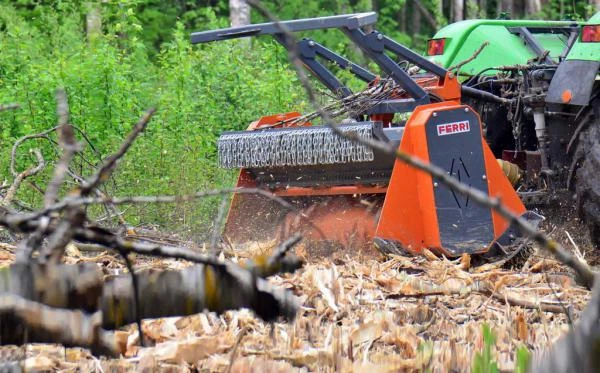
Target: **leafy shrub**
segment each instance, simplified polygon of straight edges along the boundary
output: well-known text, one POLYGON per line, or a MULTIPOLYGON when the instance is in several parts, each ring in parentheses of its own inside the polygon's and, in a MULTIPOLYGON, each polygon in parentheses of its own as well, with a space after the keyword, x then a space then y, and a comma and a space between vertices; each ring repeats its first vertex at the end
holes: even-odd
MULTIPOLYGON (((0 114, 0 175, 7 179, 11 145, 21 136, 50 128, 56 124, 54 94, 55 88, 64 87, 68 94, 72 123, 84 131, 102 157, 110 154, 147 107, 156 105, 158 110, 146 134, 137 141, 119 169, 109 194, 120 195, 190 193, 200 190, 232 185, 235 177, 234 173, 216 169, 215 146, 217 135, 224 130, 243 129, 253 120, 263 115, 304 108, 304 97, 293 73, 288 67, 285 54, 271 42, 253 44, 251 48, 236 41, 192 47, 183 23, 178 23, 169 42, 165 43, 153 60, 140 36, 144 33, 133 10, 123 6, 115 7, 111 23, 104 25, 106 32, 88 41, 83 25, 82 8, 76 5, 64 5, 59 11, 48 8, 36 15, 37 22, 27 20, 10 4, 0 4, 0 103, 16 102, 22 104, 20 110, 0 114)), ((192 232, 201 239, 211 227, 213 216, 219 204, 218 198, 184 206, 132 207, 126 210, 126 219, 131 223, 153 222, 192 232)), ((47 159, 56 159, 56 150, 46 141, 31 141, 19 151, 17 167, 22 170, 31 163, 27 149, 40 146, 47 159)), ((205 29, 226 26, 226 20, 218 18, 207 8, 205 29)), ((40 197, 31 189, 23 188, 20 198, 29 203, 38 203, 40 197)), ((47 171, 35 181, 43 184, 49 176, 47 171)), ((87 159, 99 161, 88 147, 87 159)), ((90 172, 89 168, 82 164, 81 173, 90 172)))

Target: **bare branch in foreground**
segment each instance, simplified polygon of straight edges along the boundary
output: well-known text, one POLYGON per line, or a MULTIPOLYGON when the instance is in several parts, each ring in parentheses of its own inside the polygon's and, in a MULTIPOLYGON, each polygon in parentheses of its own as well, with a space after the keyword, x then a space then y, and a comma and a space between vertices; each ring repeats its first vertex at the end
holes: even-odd
MULTIPOLYGON (((75 309, 87 312, 96 312, 93 327, 116 328, 147 318, 191 315, 206 310, 220 312, 231 309, 248 308, 268 322, 282 316, 290 321, 295 317, 298 307, 296 299, 289 291, 273 287, 256 273, 266 276, 298 268, 299 264, 285 255, 289 249, 278 250, 276 259, 267 261, 268 271, 260 267, 249 269, 183 248, 164 246, 125 239, 118 233, 99 226, 88 218, 85 207, 90 204, 110 204, 112 199, 98 189, 112 174, 118 163, 145 127, 154 111, 150 110, 134 127, 131 133, 115 153, 107 158, 99 170, 86 180, 77 180, 81 185, 76 195, 64 197, 61 201, 55 202, 66 175, 71 175, 69 167, 77 150, 74 134, 68 122, 66 99, 59 90, 57 98, 59 125, 51 130, 59 129, 59 144, 63 151, 51 182, 52 186, 45 191, 44 207, 32 213, 20 213, 7 208, 0 208, 0 225, 25 236, 17 247, 17 262, 6 268, 0 269, 0 292, 28 300, 27 306, 75 309), (60 263, 67 244, 72 240, 117 251, 127 261, 129 273, 117 276, 105 282, 97 266, 64 265, 60 263), (127 258, 132 252, 156 257, 177 258, 199 263, 180 271, 144 272, 136 274, 127 258), (35 257, 30 254, 39 249, 39 256, 35 257), (93 193, 99 197, 89 197, 93 193)), ((0 324, 12 327, 0 328, 0 340, 3 344, 10 339, 5 334, 12 336, 14 343, 25 343, 29 341, 54 342, 93 348, 93 352, 112 354, 111 348, 105 351, 94 346, 84 337, 55 333, 55 320, 45 319, 51 317, 60 320, 71 311, 56 309, 64 314, 46 312, 36 313, 36 323, 27 318, 14 319, 10 317, 17 311, 10 311, 6 318, 0 311, 0 324), (35 334, 36 339, 24 339, 29 333, 35 334)), ((236 190, 216 191, 186 196, 123 198, 122 203, 174 202, 180 200, 194 200, 203 196, 228 194, 236 190)), ((18 146, 28 139, 43 138, 49 139, 50 130, 18 139, 13 149, 11 166, 14 170, 14 159, 18 146)), ((264 190, 244 190, 240 193, 257 193, 281 203, 294 212, 292 205, 264 190)), ((80 327, 89 332, 90 324, 87 320, 73 316, 80 327)))
POLYGON ((598 346, 600 346, 600 284, 596 284, 593 289, 592 297, 581 315, 578 324, 562 337, 553 345, 551 349, 539 353, 534 360, 530 371, 535 373, 550 372, 548 373, 587 372, 596 372, 600 371, 600 358, 598 354, 598 346))
MULTIPOLYGON (((252 272, 232 263, 223 263, 219 266, 203 265, 194 265, 181 270, 147 271, 136 273, 139 289, 139 315, 140 319, 189 315, 202 312, 206 310, 220 313, 231 309, 248 308, 265 321, 271 321, 281 316, 290 321, 295 317, 298 306, 296 298, 289 291, 271 286, 266 280, 257 277, 252 272)), ((17 296, 57 308, 78 309, 87 312, 101 311, 102 317, 101 326, 105 329, 114 329, 136 322, 135 295, 130 274, 125 273, 114 277, 105 282, 99 268, 94 264, 89 263, 77 265, 60 264, 54 265, 45 265, 34 263, 16 263, 8 267, 0 269, 0 292, 17 296)), ((0 341, 5 341, 5 331, 0 328, 0 341)))
POLYGON ((34 221, 55 212, 59 212, 71 206, 86 206, 100 204, 110 204, 114 205, 156 203, 175 203, 188 202, 212 196, 223 195, 235 193, 242 194, 254 194, 259 195, 277 203, 289 211, 295 214, 303 221, 310 226, 314 228, 317 233, 323 235, 319 227, 315 226, 313 222, 305 216, 294 206, 280 197, 262 189, 258 188, 227 188, 223 189, 213 190, 186 195, 164 196, 144 196, 122 197, 66 197, 57 203, 45 209, 30 213, 3 215, 0 210, 0 226, 4 226, 10 229, 26 232, 31 230, 32 225, 38 225, 34 221))
POLYGON ((2 324, 2 344, 47 343, 60 343, 68 347, 75 346, 89 348, 93 354, 118 357, 118 350, 113 333, 101 330, 102 316, 99 312, 90 315, 78 310, 57 309, 11 294, 1 294, 0 299, 0 320, 2 324), (26 329, 21 328, 26 324, 26 329))

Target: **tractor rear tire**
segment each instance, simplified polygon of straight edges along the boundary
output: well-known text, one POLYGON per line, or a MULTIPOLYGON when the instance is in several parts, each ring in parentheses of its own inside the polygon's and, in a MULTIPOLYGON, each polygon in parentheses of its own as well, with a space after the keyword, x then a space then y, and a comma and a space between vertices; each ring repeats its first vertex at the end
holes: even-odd
POLYGON ((597 99, 592 102, 590 109, 594 112, 588 118, 589 123, 584 124, 586 127, 580 135, 576 155, 579 165, 576 174, 575 184, 577 196, 577 206, 579 215, 589 227, 590 237, 592 242, 596 247, 600 247, 600 117, 599 113, 600 105, 600 100, 597 99))

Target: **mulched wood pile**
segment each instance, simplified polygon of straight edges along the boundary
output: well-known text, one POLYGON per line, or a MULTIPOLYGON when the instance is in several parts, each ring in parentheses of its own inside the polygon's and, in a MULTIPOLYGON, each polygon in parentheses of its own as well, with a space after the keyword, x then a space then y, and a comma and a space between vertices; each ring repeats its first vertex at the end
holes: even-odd
MULTIPOLYGON (((0 361, 25 359, 28 370, 73 372, 78 371, 116 372, 141 371, 205 371, 254 372, 320 371, 392 372, 402 370, 464 371, 470 368, 474 355, 483 348, 482 326, 487 323, 496 335, 495 357, 501 370, 514 369, 515 352, 520 345, 535 353, 548 346, 569 329, 569 322, 575 321, 589 299, 589 291, 578 285, 566 269, 554 260, 535 253, 502 266, 491 264, 474 267, 468 255, 452 261, 429 253, 419 257, 396 257, 386 260, 374 256, 340 252, 328 258, 309 258, 304 268, 292 275, 275 276, 271 282, 290 289, 300 298, 303 306, 294 323, 265 324, 245 309, 218 315, 208 313, 191 316, 143 321, 145 338, 153 347, 138 347, 139 337, 135 325, 117 333, 123 356, 119 359, 94 358, 86 350, 50 345, 7 346, 0 348, 0 361)), ((66 262, 95 262, 110 276, 125 270, 121 260, 109 252, 83 252, 70 244, 66 262)), ((137 269, 178 269, 189 265, 183 261, 150 259, 137 256, 134 261, 137 269)), ((235 251, 231 259, 241 261, 268 249, 268 244, 235 251)), ((13 246, 2 243, 0 247, 0 266, 6 266, 14 260, 13 246)))

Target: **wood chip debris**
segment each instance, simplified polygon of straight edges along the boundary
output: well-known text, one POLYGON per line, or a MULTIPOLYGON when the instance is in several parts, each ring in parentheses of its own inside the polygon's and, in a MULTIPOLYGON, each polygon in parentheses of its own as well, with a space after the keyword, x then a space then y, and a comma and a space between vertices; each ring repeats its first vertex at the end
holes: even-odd
MULTIPOLYGON (((474 267, 469 257, 447 260, 427 253, 420 257, 397 257, 387 260, 337 256, 335 261, 328 259, 313 260, 295 274, 272 277, 271 282, 294 291, 304 304, 294 323, 264 324, 245 309, 218 315, 207 313, 184 317, 149 320, 143 322, 144 335, 150 347, 140 347, 137 329, 133 325, 115 333, 123 355, 120 359, 96 359, 85 350, 49 345, 8 346, 0 348, 4 362, 12 356, 24 362, 24 368, 48 371, 150 371, 154 370, 244 372, 258 371, 283 372, 293 371, 392 372, 402 370, 421 370, 431 366, 436 371, 468 371, 475 353, 483 347, 482 326, 487 323, 496 335, 495 357, 501 370, 513 370, 516 349, 522 345, 535 352, 548 346, 569 329, 569 316, 575 321, 589 299, 589 291, 575 284, 564 268, 549 260, 544 264, 532 263, 527 269, 509 270, 490 265, 474 267), (551 268, 552 273, 541 271, 540 267, 551 268)), ((122 271, 123 265, 117 257, 102 253, 89 256, 72 247, 66 260, 73 263, 95 261, 101 267, 122 271)), ((153 259, 136 256, 135 268, 182 268, 188 264, 182 261, 153 259)), ((0 257, 0 265, 6 265, 14 259, 11 254, 0 257)))

